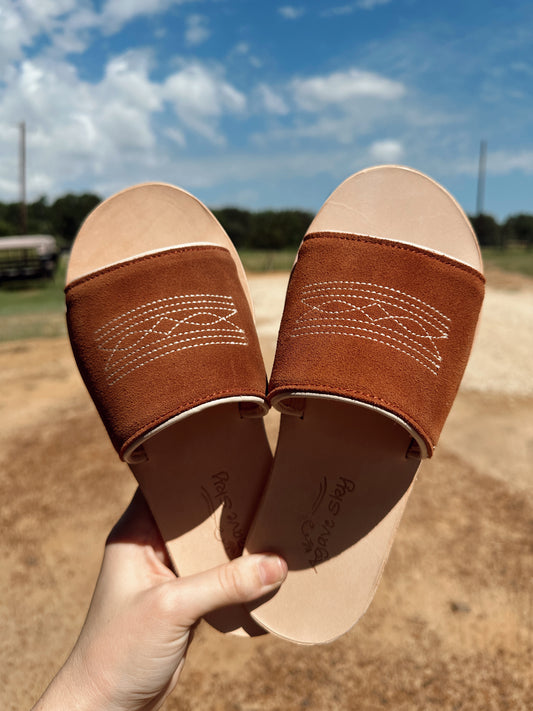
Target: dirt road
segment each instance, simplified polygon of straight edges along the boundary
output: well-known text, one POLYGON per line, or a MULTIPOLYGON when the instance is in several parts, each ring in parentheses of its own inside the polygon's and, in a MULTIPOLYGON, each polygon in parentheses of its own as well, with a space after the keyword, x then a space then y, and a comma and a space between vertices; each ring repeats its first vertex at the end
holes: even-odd
MULTIPOLYGON (((166 708, 173 710, 249 711, 306 709, 484 711, 520 711, 533 708, 533 506, 532 483, 533 441, 533 281, 492 272, 478 338, 462 387, 434 459, 423 465, 376 598, 362 621, 338 642, 322 647, 302 648, 268 636, 246 641, 223 635, 202 624, 194 641, 182 681, 166 708)), ((117 460, 75 368, 66 338, 0 344, 0 630, 0 705, 5 711, 29 709, 73 645, 90 599, 106 534, 135 490, 128 469, 117 460)), ((251 276, 258 327, 268 370, 272 361, 287 275, 251 276)), ((274 442, 277 417, 269 414, 269 434, 274 442)))

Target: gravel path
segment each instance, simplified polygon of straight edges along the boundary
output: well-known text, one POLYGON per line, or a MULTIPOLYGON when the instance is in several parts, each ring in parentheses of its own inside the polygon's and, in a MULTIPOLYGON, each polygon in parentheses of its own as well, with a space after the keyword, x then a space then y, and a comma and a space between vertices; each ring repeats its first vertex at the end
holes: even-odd
MULTIPOLYGON (((268 636, 247 640, 223 636, 202 623, 197 630, 180 686, 165 706, 166 711, 239 711, 293 709, 466 711, 472 709, 496 711, 528 711, 533 708, 531 676, 532 639, 531 590, 533 563, 531 553, 533 430, 533 374, 530 365, 533 342, 533 282, 511 275, 500 281, 491 279, 472 359, 433 460, 423 464, 375 600, 360 624, 334 644, 305 649, 268 636)), ((76 639, 90 599, 105 537, 136 488, 132 476, 116 457, 77 372, 66 337, 0 343, 0 597, 0 706, 3 711, 28 709, 51 678, 76 639)), ((250 283, 267 371, 271 367, 288 274, 252 275, 250 283)), ((269 413, 267 426, 273 442, 277 431, 276 413, 269 413)))
POLYGON ((511 292, 488 287, 487 290, 478 332, 470 361, 465 374, 462 387, 467 390, 489 393, 504 393, 512 395, 526 396, 533 395, 533 292, 511 292))

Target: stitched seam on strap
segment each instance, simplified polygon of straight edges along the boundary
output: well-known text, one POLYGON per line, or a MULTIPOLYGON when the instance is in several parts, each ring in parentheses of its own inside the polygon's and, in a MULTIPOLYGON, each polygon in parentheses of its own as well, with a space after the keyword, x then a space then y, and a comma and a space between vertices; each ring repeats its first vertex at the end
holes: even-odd
POLYGON ((306 309, 300 316, 290 334, 291 338, 306 336, 339 335, 366 339, 392 348, 410 357, 436 376, 441 366, 442 358, 436 341, 448 339, 451 321, 447 316, 431 305, 402 291, 370 282, 333 281, 310 283, 302 288, 300 300, 306 309), (326 307, 336 303, 345 305, 352 311, 332 310, 326 307), (418 333, 407 326, 406 320, 418 326, 418 333), (377 307, 380 311, 379 316, 373 316, 368 310, 377 307), (379 322, 393 323, 397 328, 388 327, 379 322), (407 313, 407 316, 397 315, 396 310, 407 313), (396 294, 401 294, 404 298, 399 298, 396 294))
POLYGON ((205 396, 183 404, 176 408, 169 410, 145 424, 138 427, 134 434, 129 436, 120 447, 120 456, 122 457, 125 451, 130 445, 133 442, 146 432, 176 415, 181 414, 194 407, 217 399, 226 396, 233 396, 243 398, 249 396, 255 396, 266 402, 265 392, 250 390, 244 392, 244 388, 238 391, 234 388, 231 389, 226 389, 213 392, 205 396))
POLYGON ((483 274, 469 265, 454 260, 453 258, 438 254, 417 246, 396 242, 393 238, 389 240, 380 238, 373 238, 360 235, 355 235, 324 231, 320 232, 307 234, 304 238, 302 245, 309 241, 320 238, 327 239, 338 239, 356 242, 362 242, 373 245, 377 244, 393 249, 397 249, 418 254, 425 257, 439 261, 449 266, 466 272, 477 278, 484 284, 486 280, 483 274))
MULTIPOLYGON (((350 326, 348 319, 337 318, 336 321, 328 322, 317 317, 316 319, 307 319, 311 321, 321 322, 313 325, 306 325, 295 328, 291 337, 295 337, 301 335, 313 328, 343 328, 371 333, 383 331, 380 335, 402 344, 404 342, 385 332, 398 333, 393 329, 389 328, 374 323, 374 330, 366 328, 363 326, 350 326), (295 331, 301 331, 301 334, 296 334, 295 331), (338 321, 345 322, 339 325, 338 321)), ((436 349, 432 350, 420 344, 416 344, 421 351, 425 351, 432 356, 440 361, 441 359, 440 355, 436 349)), ((334 334, 352 336, 357 334, 347 332, 335 331, 334 334)), ((418 352, 415 348, 406 343, 404 345, 418 352)), ((406 328, 406 332, 418 336, 406 328)), ((443 334, 435 339, 446 338, 443 334)), ((317 331, 315 335, 320 335, 321 331, 317 331)), ((423 353, 418 354, 425 358, 423 353)))
MULTIPOLYGON (((245 335, 239 337, 238 333, 244 334, 243 329, 232 329, 204 328, 201 333, 212 333, 227 334, 231 333, 234 337, 245 339, 245 335)), ((113 344, 113 338, 107 338, 97 347, 101 350, 112 352, 127 352, 131 349, 128 347, 105 347, 113 344)), ((162 333, 150 328, 148 332, 131 329, 127 329, 120 335, 125 337, 128 336, 146 333, 162 333)), ((151 343, 139 347, 139 351, 149 348, 157 344, 165 341, 165 335, 167 338, 171 335, 168 333, 166 334, 160 334, 164 337, 152 341, 151 343)), ((180 336, 187 336, 195 334, 200 334, 198 330, 184 331, 179 333, 180 336)), ((147 319, 140 322, 151 321, 151 319, 147 319)))
MULTIPOLYGON (((246 346, 247 343, 231 341, 229 340, 219 340, 217 341, 210 341, 203 343, 197 343, 189 345, 186 345, 180 348, 165 350, 162 348, 146 353, 145 356, 151 355, 159 350, 164 351, 158 355, 151 358, 147 358, 142 362, 131 368, 112 380, 109 379, 121 371, 114 371, 108 378, 109 386, 114 384, 127 375, 144 366, 162 357, 188 349, 213 345, 227 345, 246 346)), ((193 339, 185 339, 189 341, 193 339)), ((126 364, 131 366, 131 363, 126 364)))
MULTIPOLYGON (((452 320, 434 307, 426 302, 403 291, 390 287, 369 282, 352 281, 342 280, 335 280, 333 281, 317 282, 305 286, 302 291, 304 292, 311 287, 316 287, 325 286, 326 288, 322 290, 318 289, 315 291, 332 291, 328 288, 330 285, 367 286, 393 292, 399 294, 428 308, 436 312, 439 316, 448 321, 452 320)), ((421 308, 414 304, 409 304, 403 299, 391 295, 389 298, 405 303, 412 308, 421 308)), ((365 293, 369 293, 381 296, 382 294, 377 291, 360 289, 365 293)))
MULTIPOLYGON (((107 354, 107 360, 104 366, 105 376, 109 385, 113 385, 128 374, 162 357, 192 348, 213 345, 224 345, 247 346, 248 340, 245 330, 231 320, 239 314, 231 296, 213 295, 212 299, 207 298, 194 299, 194 295, 188 293, 185 304, 179 302, 182 297, 165 297, 164 305, 142 311, 156 301, 148 302, 115 317, 95 331, 95 344, 97 349, 107 354), (206 323, 198 322, 198 319, 206 316, 212 319, 206 323), (180 306, 186 304, 188 308, 174 308, 176 300, 180 306), (171 324, 161 328, 161 324, 171 324), (224 305, 219 307, 221 299, 224 305)), ((201 298, 208 294, 199 294, 201 298)))
POLYGON ((186 252, 197 251, 205 251, 214 250, 223 252, 231 256, 230 252, 225 247, 216 245, 201 245, 172 249, 166 249, 165 251, 131 258, 130 260, 111 265, 98 270, 73 281, 66 285, 65 290, 66 294, 75 287, 88 282, 106 274, 118 270, 126 268, 133 264, 137 264, 143 261, 163 258, 169 255, 175 255, 182 254, 186 252))
MULTIPOLYGON (((429 370, 433 375, 437 375, 440 365, 438 365, 434 368, 425 363, 408 351, 398 347, 392 344, 387 341, 360 334, 355 334, 339 332, 319 331, 321 332, 308 332, 301 334, 293 335, 290 337, 298 337, 298 335, 341 335, 358 337, 367 340, 382 344, 392 348, 412 358, 421 365, 429 370)), ((423 357, 423 354, 417 353, 423 357)))
POLYGON ((400 417, 413 426, 429 446, 432 451, 435 446, 432 438, 427 434, 425 430, 415 418, 405 412, 401 406, 396 403, 377 396, 368 391, 360 389, 354 390, 345 389, 332 384, 329 388, 324 382, 306 381, 297 384, 287 381, 281 381, 267 394, 269 403, 275 395, 294 392, 295 393, 309 391, 332 395, 345 396, 353 400, 360 400, 369 404, 373 404, 378 403, 395 414, 400 417))
MULTIPOLYGON (((187 306, 199 304, 211 304, 210 299, 194 299, 195 294, 188 294, 186 295, 160 298, 130 310, 110 320, 103 326, 94 332, 98 333, 108 325, 125 317, 132 315, 148 306, 160 305, 153 308, 144 310, 144 314, 155 312, 166 307, 168 302, 178 302, 175 306, 187 306), (184 299, 192 299, 189 301, 181 301, 184 299)), ((231 296, 227 296, 204 294, 197 294, 201 297, 210 297, 213 299, 220 299, 230 303, 233 307, 233 300, 231 296)), ((228 307, 223 304, 219 306, 211 306, 211 308, 221 310, 228 307)), ((120 323, 118 325, 110 329, 110 331, 120 327, 120 323)), ((187 309, 175 309, 175 311, 182 310, 187 309)))

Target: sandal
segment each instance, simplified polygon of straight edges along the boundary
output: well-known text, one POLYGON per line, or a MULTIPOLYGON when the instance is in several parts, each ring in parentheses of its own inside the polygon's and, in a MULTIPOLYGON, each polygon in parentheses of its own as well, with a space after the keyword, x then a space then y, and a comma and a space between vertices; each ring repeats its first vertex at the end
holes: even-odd
POLYGON ((285 558, 290 569, 285 583, 269 599, 248 605, 254 619, 268 631, 296 643, 313 644, 334 640, 351 628, 365 612, 374 595, 421 460, 432 455, 467 364, 484 292, 480 250, 468 219, 453 198, 438 184, 417 171, 397 166, 383 166, 356 173, 334 191, 312 223, 302 243, 290 280, 269 389, 269 402, 282 413, 278 443, 272 474, 245 545, 248 553, 271 549, 285 558))
MULTIPOLYGON (((244 271, 234 246, 211 212, 193 196, 171 185, 152 183, 132 187, 102 202, 86 219, 73 245, 67 276, 66 296, 69 336, 80 372, 120 458, 129 465, 153 513, 177 572, 181 575, 191 575, 239 556, 272 460, 262 419, 268 408, 266 401, 266 376, 252 314, 252 305, 244 271)), ((213 615, 210 622, 224 631, 258 630, 243 608, 213 615)))

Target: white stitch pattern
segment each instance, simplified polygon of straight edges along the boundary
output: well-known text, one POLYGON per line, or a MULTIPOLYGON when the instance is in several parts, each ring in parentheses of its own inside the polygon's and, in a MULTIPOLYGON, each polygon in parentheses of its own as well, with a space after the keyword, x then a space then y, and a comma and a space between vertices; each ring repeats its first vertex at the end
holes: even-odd
POLYGON ((448 321, 452 320, 434 307, 419 299, 394 288, 367 282, 333 280, 334 281, 318 282, 314 284, 307 285, 307 288, 318 286, 326 286, 326 287, 338 285, 358 286, 367 287, 372 287, 381 291, 371 293, 380 293, 384 290, 393 292, 406 297, 411 300, 422 304, 422 306, 435 312, 440 316, 448 321))
MULTIPOLYGON (((221 299, 220 304, 223 308, 229 304, 233 305, 233 300, 229 297, 219 296, 208 299, 195 299, 193 295, 187 295, 180 297, 170 297, 148 302, 142 306, 131 310, 119 316, 112 319, 103 326, 95 331, 96 335, 105 328, 109 331, 122 327, 120 323, 110 328, 107 327, 117 321, 137 320, 138 316, 136 315, 139 310, 143 310, 144 314, 153 313, 160 311, 164 311, 169 305, 184 306, 195 305, 203 303, 208 304, 213 308, 214 298, 221 299), (159 304, 153 308, 149 309, 145 308, 154 304, 159 304)), ((198 296, 208 296, 203 293, 198 296)))
POLYGON ((450 318, 434 307, 419 299, 397 289, 368 282, 329 281, 307 284, 302 291, 301 302, 306 308, 297 321, 291 337, 318 335, 341 335, 360 338, 380 343, 405 354, 437 376, 442 360, 438 341, 448 339, 451 322, 450 318))
POLYGON ((248 342, 245 331, 235 322, 238 315, 232 296, 201 294, 188 294, 150 301, 111 319, 95 331, 95 343, 97 348, 107 354, 104 370, 108 384, 112 385, 130 373, 160 358, 191 348, 218 345, 247 346, 248 342))

